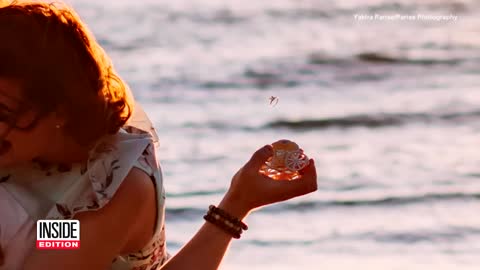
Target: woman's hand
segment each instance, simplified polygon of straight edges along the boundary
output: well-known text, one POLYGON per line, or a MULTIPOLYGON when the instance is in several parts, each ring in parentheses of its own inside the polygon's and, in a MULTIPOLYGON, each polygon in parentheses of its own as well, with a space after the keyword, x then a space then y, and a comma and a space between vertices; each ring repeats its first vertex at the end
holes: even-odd
POLYGON ((317 190, 317 178, 316 171, 313 159, 309 160, 309 165, 300 171, 301 178, 293 181, 288 181, 274 180, 264 175, 259 173, 261 167, 273 154, 273 150, 270 145, 266 145, 255 152, 249 161, 237 172, 233 178, 230 188, 220 206, 224 206, 234 213, 231 213, 238 216, 244 216, 250 211, 258 207, 286 200, 313 192, 317 190))
MULTIPOLYGON (((272 155, 273 151, 271 146, 266 146, 256 151, 252 157, 234 176, 229 190, 218 207, 242 220, 252 210, 261 206, 285 200, 312 192, 317 190, 316 172, 313 160, 310 161, 309 165, 300 172, 302 176, 300 179, 292 181, 279 181, 271 179, 259 173, 259 169, 272 155)), ((232 239, 231 235, 213 224, 206 222, 193 238, 170 260, 160 269, 165 270, 186 270, 190 269, 205 270, 217 270, 232 239)))

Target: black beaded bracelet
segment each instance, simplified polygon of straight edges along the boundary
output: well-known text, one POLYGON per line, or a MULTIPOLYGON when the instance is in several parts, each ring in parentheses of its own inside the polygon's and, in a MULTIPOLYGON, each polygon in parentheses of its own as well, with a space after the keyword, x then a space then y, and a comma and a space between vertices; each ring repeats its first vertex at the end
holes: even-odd
POLYGON ((231 235, 233 238, 240 239, 243 230, 248 230, 248 226, 239 219, 231 215, 223 210, 212 205, 210 205, 208 213, 204 217, 205 220, 215 225, 231 235))

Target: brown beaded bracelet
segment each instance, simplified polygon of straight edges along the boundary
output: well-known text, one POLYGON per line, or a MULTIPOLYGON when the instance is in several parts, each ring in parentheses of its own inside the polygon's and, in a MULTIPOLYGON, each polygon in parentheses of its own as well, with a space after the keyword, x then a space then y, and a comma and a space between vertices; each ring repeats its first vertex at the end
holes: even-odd
POLYGON ((225 211, 219 208, 214 206, 215 205, 210 205, 209 208, 209 212, 211 212, 219 215, 225 219, 226 219, 235 225, 240 227, 240 228, 244 230, 248 230, 248 226, 239 219, 236 217, 231 215, 225 211))
POLYGON ((248 230, 248 226, 240 220, 221 209, 214 206, 210 204, 209 210, 204 217, 205 220, 215 225, 231 235, 233 238, 240 239, 243 230, 248 230))

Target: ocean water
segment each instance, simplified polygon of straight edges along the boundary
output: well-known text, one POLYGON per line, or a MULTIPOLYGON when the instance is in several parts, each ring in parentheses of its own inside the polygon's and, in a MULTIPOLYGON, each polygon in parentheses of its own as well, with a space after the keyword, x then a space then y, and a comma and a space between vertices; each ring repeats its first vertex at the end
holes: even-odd
POLYGON ((337 1, 299 0, 248 1, 226 0, 126 1, 69 0, 113 59, 116 67, 154 122, 161 140, 159 155, 164 172, 167 195, 167 235, 169 251, 174 253, 189 240, 202 223, 202 216, 210 203, 218 203, 232 176, 257 148, 282 138, 294 139, 317 164, 319 191, 308 196, 260 209, 247 219, 250 228, 239 241, 234 241, 223 265, 223 269, 306 269, 478 269, 480 262, 480 52, 480 2, 473 0, 341 0, 337 1), (454 15, 457 20, 358 20, 355 15, 367 17, 377 15, 454 15), (268 104, 271 96, 279 98, 275 106, 268 104))

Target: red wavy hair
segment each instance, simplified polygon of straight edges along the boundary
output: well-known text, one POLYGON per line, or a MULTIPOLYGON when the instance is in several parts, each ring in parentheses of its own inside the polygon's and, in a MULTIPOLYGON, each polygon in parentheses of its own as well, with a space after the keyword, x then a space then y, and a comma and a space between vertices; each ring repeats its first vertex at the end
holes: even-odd
POLYGON ((15 2, 4 5, 0 2, 0 77, 14 80, 20 83, 24 100, 41 113, 49 113, 61 110, 66 116, 67 122, 64 129, 81 145, 89 145, 104 135, 116 133, 126 122, 132 114, 133 104, 126 85, 116 73, 110 60, 75 12, 64 4, 50 4, 35 2, 15 2))

